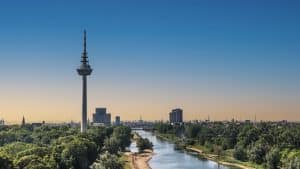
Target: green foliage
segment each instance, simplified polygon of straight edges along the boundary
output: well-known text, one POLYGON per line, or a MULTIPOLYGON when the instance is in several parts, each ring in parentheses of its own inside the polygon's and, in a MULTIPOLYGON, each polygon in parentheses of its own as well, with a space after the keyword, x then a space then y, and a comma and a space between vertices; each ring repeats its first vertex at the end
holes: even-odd
POLYGON ((127 127, 123 126, 116 126, 118 127, 114 128, 112 136, 113 137, 120 141, 120 146, 121 150, 125 150, 125 148, 129 146, 131 142, 131 129, 127 127))
POLYGON ((199 132, 201 128, 199 126, 195 125, 188 125, 186 126, 185 127, 185 136, 187 136, 189 138, 195 138, 197 137, 199 132))
POLYGON ((119 150, 121 142, 117 138, 113 137, 109 137, 111 138, 106 138, 104 142, 104 148, 103 146, 104 151, 108 151, 111 154, 117 154, 120 149, 119 150))
POLYGON ((276 147, 272 148, 267 154, 266 157, 267 165, 269 169, 278 169, 280 165, 280 150, 276 147))
POLYGON ((50 149, 47 147, 32 147, 34 148, 27 149, 23 151, 21 151, 18 153, 17 154, 16 158, 18 159, 25 156, 34 154, 40 157, 43 157, 51 153, 50 149))
POLYGON ((265 161, 266 149, 265 145, 261 143, 257 143, 251 146, 253 147, 250 149, 248 155, 249 153, 249 160, 258 164, 262 164, 265 161))
POLYGON ((195 144, 195 140, 191 139, 185 139, 184 142, 185 140, 185 145, 188 145, 186 146, 190 145, 194 145, 195 144))
MULTIPOLYGON (((20 169, 25 169, 36 168, 38 166, 45 166, 47 165, 43 162, 42 158, 36 155, 27 155, 22 157, 17 160, 16 159, 15 165, 20 169)), ((49 168, 47 167, 44 167, 41 169, 45 168, 49 168)))
POLYGON ((65 137, 60 137, 55 144, 53 151, 55 161, 60 165, 58 166, 63 166, 63 168, 68 168, 72 167, 76 169, 83 169, 90 165, 96 159, 97 155, 97 147, 95 143, 85 138, 78 137, 74 136, 67 136, 65 137))
POLYGON ((247 153, 243 147, 241 146, 239 146, 237 145, 234 150, 233 152, 233 156, 234 158, 239 160, 242 161, 246 161, 248 160, 247 153))
POLYGON ((300 169, 300 150, 298 149, 290 149, 286 148, 281 151, 281 162, 283 165, 283 167, 281 168, 288 169, 300 169))
POLYGON ((156 123, 154 127, 157 131, 164 134, 171 133, 171 132, 173 129, 172 125, 163 123, 156 123))
POLYGON ((258 140, 259 136, 259 131, 258 129, 251 126, 245 126, 242 130, 238 137, 238 139, 243 145, 245 147, 252 144, 253 143, 254 143, 258 140))
POLYGON ((87 139, 91 140, 96 143, 97 147, 98 145, 98 149, 100 152, 100 148, 103 147, 104 142, 105 138, 110 137, 112 133, 112 128, 98 127, 93 127, 91 128, 84 133, 80 133, 80 136, 87 139))
POLYGON ((102 155, 100 155, 100 158, 95 162, 91 165, 91 169, 122 169, 123 167, 122 163, 116 155, 113 155, 107 152, 106 152, 102 155))
POLYGON ((3 132, 0 132, 0 146, 2 146, 9 143, 13 142, 17 140, 16 137, 15 133, 5 131, 1 131, 3 132))
POLYGON ((0 154, 0 169, 13 169, 13 163, 8 157, 3 154, 0 154))
POLYGON ((37 147, 36 145, 32 144, 25 143, 21 142, 15 142, 8 144, 2 147, 0 147, 0 153, 6 154, 10 159, 14 159, 17 155, 20 152, 30 149, 37 147))
POLYGON ((241 161, 250 161, 257 164, 271 168, 276 168, 275 166, 283 168, 289 168, 285 166, 297 166, 297 161, 300 156, 300 123, 261 122, 255 124, 251 123, 240 123, 232 121, 233 122, 211 122, 191 123, 187 123, 181 126, 175 126, 165 123, 159 123, 155 124, 155 130, 160 133, 165 134, 169 134, 180 139, 177 140, 184 140, 185 145, 195 145, 193 146, 201 145, 209 152, 217 154, 216 147, 220 147, 225 151, 227 155, 231 155, 231 152, 234 158, 241 161), (276 164, 279 157, 279 163, 276 164), (276 153, 278 148, 279 154, 276 153), (179 134, 183 130, 183 134, 179 134))
POLYGON ((139 137, 136 141, 136 142, 139 152, 142 152, 146 149, 151 149, 153 148, 153 144, 146 138, 139 137))
POLYGON ((288 161, 286 165, 286 169, 300 169, 300 157, 296 157, 288 161))
POLYGON ((30 125, 19 126, 15 125, 16 126, 0 126, 0 169, 87 169, 96 159, 99 154, 101 154, 101 150, 106 150, 113 154, 117 154, 118 150, 122 150, 130 144, 131 131, 129 128, 122 126, 116 128, 108 127, 92 127, 88 129, 86 133, 80 133, 78 128, 71 128, 67 126, 48 126, 34 127, 30 125), (106 143, 103 142, 107 139, 106 143))

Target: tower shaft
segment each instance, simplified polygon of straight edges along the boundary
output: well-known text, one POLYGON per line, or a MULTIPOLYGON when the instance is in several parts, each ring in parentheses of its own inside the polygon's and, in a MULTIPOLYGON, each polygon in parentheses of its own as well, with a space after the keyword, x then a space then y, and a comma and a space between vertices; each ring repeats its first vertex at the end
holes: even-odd
POLYGON ((82 91, 82 112, 81 127, 81 132, 85 132, 87 128, 87 78, 84 74, 84 76, 82 76, 82 86, 83 84, 82 91))
POLYGON ((81 127, 81 132, 85 132, 87 128, 87 76, 89 76, 92 72, 92 70, 89 64, 88 59, 86 48, 86 31, 84 31, 84 49, 81 58, 81 64, 77 70, 77 71, 80 76, 82 76, 82 110, 81 127))

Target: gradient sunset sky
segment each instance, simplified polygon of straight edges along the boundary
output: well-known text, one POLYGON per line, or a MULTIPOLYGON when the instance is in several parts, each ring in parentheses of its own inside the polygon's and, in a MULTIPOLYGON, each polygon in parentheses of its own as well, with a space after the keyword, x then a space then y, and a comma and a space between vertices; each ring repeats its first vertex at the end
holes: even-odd
POLYGON ((77 1, 39 0, 15 1, 0 2, 0 79, 0 117, 10 122, 20 122, 23 114, 28 121, 79 121, 81 110, 81 77, 77 75, 76 69, 79 64, 82 51, 83 30, 87 29, 87 48, 91 66, 94 70, 88 81, 88 115, 90 119, 96 107, 107 107, 112 116, 120 115, 122 120, 130 120, 139 119, 140 114, 145 120, 167 120, 169 111, 173 108, 181 107, 184 111, 184 120, 205 119, 209 114, 212 120, 228 120, 233 117, 240 120, 253 119, 256 114, 258 120, 285 120, 300 121, 300 1, 266 0, 205 0, 137 0, 77 1))

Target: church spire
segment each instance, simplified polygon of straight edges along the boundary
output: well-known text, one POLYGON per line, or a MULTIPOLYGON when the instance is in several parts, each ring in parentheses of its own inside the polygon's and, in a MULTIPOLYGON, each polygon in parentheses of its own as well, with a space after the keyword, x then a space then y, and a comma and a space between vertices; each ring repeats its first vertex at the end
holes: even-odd
POLYGON ((26 122, 25 121, 25 117, 23 115, 22 122, 22 126, 25 126, 26 122))

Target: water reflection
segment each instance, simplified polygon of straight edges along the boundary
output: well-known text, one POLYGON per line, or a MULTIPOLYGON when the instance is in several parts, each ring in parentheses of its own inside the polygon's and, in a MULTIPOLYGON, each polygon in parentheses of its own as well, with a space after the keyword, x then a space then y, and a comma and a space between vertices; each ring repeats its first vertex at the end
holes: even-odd
MULTIPOLYGON (((175 145, 169 142, 162 140, 158 138, 150 132, 147 132, 140 130, 135 131, 138 132, 142 137, 147 138, 153 143, 154 147, 153 146, 155 155, 153 157, 149 162, 149 164, 152 168, 153 169, 233 169, 233 168, 222 166, 215 162, 209 160, 203 159, 200 158, 197 154, 198 153, 188 153, 185 151, 179 150, 175 150, 175 145)), ((130 147, 131 151, 137 152, 138 151, 134 142, 130 147)))

